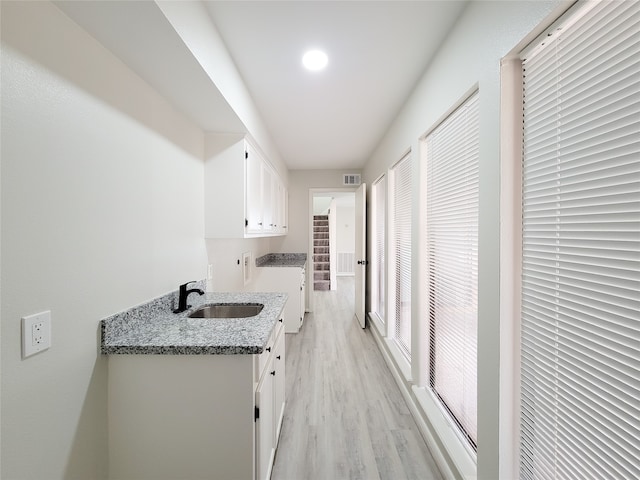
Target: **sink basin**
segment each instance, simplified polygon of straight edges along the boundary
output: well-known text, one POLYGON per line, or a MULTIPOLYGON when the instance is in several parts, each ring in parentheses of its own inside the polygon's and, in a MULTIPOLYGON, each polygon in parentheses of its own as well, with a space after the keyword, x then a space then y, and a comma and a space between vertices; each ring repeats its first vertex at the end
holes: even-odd
POLYGON ((263 304, 253 303, 235 303, 231 304, 220 303, 214 304, 206 305, 197 309, 188 316, 191 318, 243 318, 256 316, 261 312, 264 306, 263 304))

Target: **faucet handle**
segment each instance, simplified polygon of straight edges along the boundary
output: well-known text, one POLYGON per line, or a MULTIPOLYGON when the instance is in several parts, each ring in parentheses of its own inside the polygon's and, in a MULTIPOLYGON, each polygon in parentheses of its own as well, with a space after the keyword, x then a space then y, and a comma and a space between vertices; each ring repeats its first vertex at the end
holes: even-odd
POLYGON ((186 288, 190 283, 194 283, 196 281, 189 281, 181 285, 180 286, 181 289, 186 289, 186 288))

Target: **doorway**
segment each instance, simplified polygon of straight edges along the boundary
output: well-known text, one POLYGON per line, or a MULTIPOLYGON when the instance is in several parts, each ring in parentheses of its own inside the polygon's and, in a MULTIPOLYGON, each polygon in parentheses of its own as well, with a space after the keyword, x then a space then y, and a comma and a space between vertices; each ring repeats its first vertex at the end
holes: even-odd
MULTIPOLYGON (((309 194, 310 219, 309 223, 308 286, 308 300, 309 310, 313 312, 313 302, 314 292, 319 291, 336 290, 338 286, 337 278, 354 276, 356 264, 355 253, 355 189, 351 188, 337 189, 310 189, 309 194)), ((353 287, 345 293, 350 297, 354 297, 353 287)))

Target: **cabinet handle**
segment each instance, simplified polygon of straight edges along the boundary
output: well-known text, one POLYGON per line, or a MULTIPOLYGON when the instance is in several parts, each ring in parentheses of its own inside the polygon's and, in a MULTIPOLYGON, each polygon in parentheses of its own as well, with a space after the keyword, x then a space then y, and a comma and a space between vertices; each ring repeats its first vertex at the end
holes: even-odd
POLYGON ((280 323, 283 323, 283 319, 281 317, 279 320, 280 323))
POLYGON ((279 355, 275 358, 279 360, 281 359, 281 356, 279 355))
POLYGON ((276 375, 276 371, 275 370, 269 373, 272 375, 275 376, 276 375))
POLYGON ((267 352, 271 352, 271 347, 267 347, 266 350, 267 352))

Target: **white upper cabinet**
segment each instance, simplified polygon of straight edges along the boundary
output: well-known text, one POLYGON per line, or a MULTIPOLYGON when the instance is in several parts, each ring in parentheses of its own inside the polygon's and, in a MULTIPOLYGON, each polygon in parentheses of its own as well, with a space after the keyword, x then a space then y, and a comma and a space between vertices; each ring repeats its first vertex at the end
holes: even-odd
POLYGON ((245 234, 258 234, 263 232, 264 228, 262 199, 263 185, 263 169, 264 165, 261 158, 253 148, 246 144, 246 187, 245 191, 246 203, 246 216, 247 218, 245 234))
POLYGON ((274 175, 270 168, 265 164, 263 164, 262 173, 262 198, 261 196, 263 211, 263 231, 267 233, 274 233, 274 223, 273 200, 273 189, 274 175))
POLYGON ((287 233, 286 221, 286 188, 277 174, 256 148, 242 135, 221 134, 214 134, 206 136, 204 185, 205 203, 205 238, 238 238, 283 235, 287 233))

